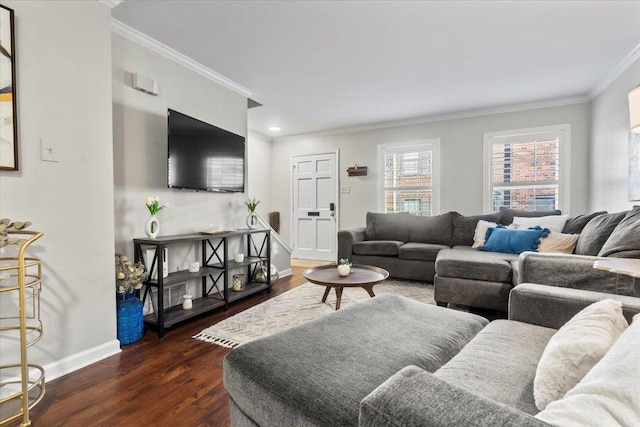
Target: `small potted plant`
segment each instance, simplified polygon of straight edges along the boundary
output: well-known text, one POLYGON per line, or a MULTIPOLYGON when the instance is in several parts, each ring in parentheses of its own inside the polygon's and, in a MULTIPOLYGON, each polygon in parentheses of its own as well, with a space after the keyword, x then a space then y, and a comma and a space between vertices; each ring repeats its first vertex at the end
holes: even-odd
POLYGON ((169 207, 169 203, 160 204, 158 195, 154 197, 147 197, 145 203, 145 204, 149 211, 150 217, 145 224, 145 234, 150 238, 155 239, 159 231, 159 222, 156 216, 160 211, 167 207, 169 207))
POLYGON ((258 221, 257 215, 255 211, 260 201, 254 198, 252 199, 248 199, 245 203, 249 211, 249 215, 247 217, 246 222, 247 226, 251 229, 255 229, 257 225, 258 221))
POLYGON ((340 276, 345 277, 349 275, 351 271, 351 268, 352 264, 350 263, 348 259, 341 259, 340 258, 338 268, 337 266, 338 273, 340 276))

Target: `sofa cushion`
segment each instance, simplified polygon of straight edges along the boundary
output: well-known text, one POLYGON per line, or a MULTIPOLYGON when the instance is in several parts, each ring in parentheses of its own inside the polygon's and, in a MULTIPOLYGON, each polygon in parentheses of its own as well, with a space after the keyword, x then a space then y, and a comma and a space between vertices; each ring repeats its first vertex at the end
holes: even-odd
POLYGON ((445 245, 441 245, 424 243, 415 243, 411 242, 403 245, 399 248, 398 253, 399 258, 404 259, 435 261, 438 254, 442 249, 449 249, 449 247, 445 245))
POLYGON ((606 257, 635 258, 640 258, 640 207, 635 207, 628 212, 622 220, 615 228, 602 247, 597 256, 606 257))
POLYGON ((584 255, 597 256, 602 247, 615 228, 622 220, 626 216, 627 212, 620 212, 618 213, 603 214, 595 217, 590 220, 583 229, 576 245, 575 254, 580 255, 584 255))
POLYGON ((582 379, 597 362, 603 357, 626 328, 628 324, 622 313, 622 302, 611 299, 605 299, 589 305, 574 316, 558 330, 548 343, 539 361, 534 381, 534 397, 537 408, 543 410, 550 403, 561 398, 582 379))
POLYGON ((501 206, 499 211, 503 214, 499 222, 504 225, 509 225, 513 222, 513 218, 517 216, 520 217, 539 217, 553 215, 561 215, 561 210, 541 211, 526 211, 508 208, 501 206))
POLYGON ((406 242, 409 241, 409 231, 410 225, 409 220, 411 216, 407 213, 376 213, 368 212, 366 216, 366 228, 365 232, 366 240, 390 240, 406 242))
POLYGON ((577 234, 567 234, 555 232, 551 232, 549 235, 541 239, 540 245, 538 247, 537 251, 543 253, 557 253, 572 254, 575 248, 579 235, 577 234))
POLYGON ((452 236, 452 211, 447 213, 435 216, 423 216, 411 215, 410 218, 409 242, 427 243, 451 246, 452 236))
POLYGON ((525 323, 503 320, 495 320, 487 326, 450 361, 436 372, 436 376, 452 384, 468 390, 474 393, 494 400, 531 415, 538 413, 533 396, 533 383, 538 361, 555 330, 525 323))
POLYGON ((567 234, 580 234, 588 222, 595 217, 603 214, 607 214, 607 211, 600 211, 588 214, 583 214, 571 217, 568 218, 562 231, 562 233, 567 234))
POLYGON ((452 240, 452 246, 456 246, 460 245, 467 246, 472 246, 474 242, 474 235, 478 222, 481 220, 494 223, 498 223, 502 215, 501 212, 495 212, 490 214, 471 216, 464 216, 456 212, 452 212, 452 223, 453 227, 452 240))
POLYGON ((482 317, 430 305, 395 295, 384 294, 283 332, 245 344, 231 351, 224 360, 224 384, 235 404, 258 425, 325 425, 329 426, 358 425, 359 402, 390 377, 406 366, 416 365, 430 372, 436 371, 462 349, 488 322, 482 317))
POLYGON ((518 259, 518 255, 513 254, 490 252, 481 252, 472 250, 444 249, 440 251, 436 260, 436 272, 438 276, 497 282, 507 283, 511 283, 513 279, 511 261, 518 259))
POLYGON ((498 225, 497 227, 488 229, 486 236, 486 241, 484 245, 477 248, 478 250, 483 251, 508 253, 519 254, 526 251, 536 251, 540 244, 541 238, 548 236, 551 231, 547 228, 542 228, 537 226, 526 229, 509 229, 502 225, 498 225))
POLYGON ((353 253, 359 255, 368 255, 391 256, 397 256, 399 248, 405 243, 400 241, 382 240, 374 240, 372 241, 366 241, 354 243, 352 249, 353 253))
POLYGON ((550 216, 538 217, 521 217, 515 216, 512 223, 518 229, 524 229, 537 226, 550 229, 551 231, 560 232, 562 231, 568 219, 568 215, 548 215, 550 216))
POLYGON ((583 426, 640 426, 640 368, 640 322, 634 322, 618 339, 607 353, 586 375, 575 387, 568 391, 563 398, 549 404, 545 410, 536 415, 537 418, 553 425, 574 427, 583 426))

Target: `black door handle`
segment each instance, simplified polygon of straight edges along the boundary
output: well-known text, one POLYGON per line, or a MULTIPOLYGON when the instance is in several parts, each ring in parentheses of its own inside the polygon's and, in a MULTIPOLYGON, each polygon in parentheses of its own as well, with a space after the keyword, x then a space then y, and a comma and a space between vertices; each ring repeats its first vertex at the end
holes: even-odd
POLYGON ((330 205, 330 210, 333 211, 335 210, 335 203, 331 202, 330 205))

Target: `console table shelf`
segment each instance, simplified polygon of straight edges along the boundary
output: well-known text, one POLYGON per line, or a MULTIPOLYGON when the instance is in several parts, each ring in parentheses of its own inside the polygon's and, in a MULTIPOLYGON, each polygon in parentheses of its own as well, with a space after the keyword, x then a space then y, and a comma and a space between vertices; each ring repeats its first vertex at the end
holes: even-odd
POLYGON ((145 323, 158 330, 158 336, 162 338, 166 328, 199 315, 204 314, 221 307, 228 310, 229 304, 264 290, 270 292, 271 286, 269 270, 271 261, 270 252, 270 229, 245 229, 215 233, 198 233, 158 237, 154 239, 144 238, 134 239, 135 261, 150 264, 146 266, 147 270, 157 274, 151 274, 155 278, 146 280, 142 298, 143 302, 152 297, 151 288, 157 289, 157 302, 154 307, 155 312, 144 317, 145 323), (201 247, 200 261, 201 267, 197 272, 182 271, 172 272, 163 278, 162 270, 167 261, 164 257, 164 250, 168 245, 196 243, 201 247), (180 306, 164 307, 164 288, 195 279, 201 279, 201 297, 193 299, 193 307, 186 311, 180 306), (246 268, 247 285, 244 291, 236 292, 231 289, 229 270, 246 268), (245 239, 244 261, 240 262, 229 259, 229 239, 245 239), (260 265, 266 265, 265 283, 248 282, 260 265), (155 250, 152 261, 144 258, 144 251, 150 248, 155 250))

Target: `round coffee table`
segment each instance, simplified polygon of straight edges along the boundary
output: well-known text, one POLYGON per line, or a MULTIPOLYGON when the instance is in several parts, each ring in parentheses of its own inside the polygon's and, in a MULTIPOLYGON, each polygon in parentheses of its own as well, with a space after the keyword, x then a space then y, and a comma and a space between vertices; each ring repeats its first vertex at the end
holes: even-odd
POLYGON ((360 287, 366 290, 371 297, 374 297, 373 286, 387 279, 389 275, 388 271, 378 267, 365 265, 352 265, 351 272, 348 276, 339 276, 336 265, 327 265, 307 269, 303 272, 303 276, 310 282, 316 284, 321 285, 326 287, 322 300, 325 303, 331 288, 335 289, 337 299, 336 304, 336 310, 339 310, 340 306, 343 289, 346 287, 360 287))

